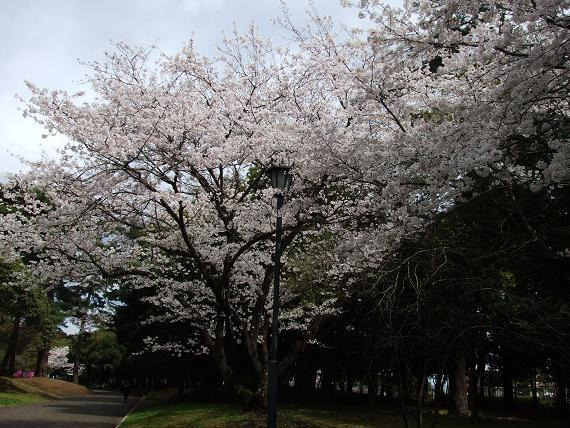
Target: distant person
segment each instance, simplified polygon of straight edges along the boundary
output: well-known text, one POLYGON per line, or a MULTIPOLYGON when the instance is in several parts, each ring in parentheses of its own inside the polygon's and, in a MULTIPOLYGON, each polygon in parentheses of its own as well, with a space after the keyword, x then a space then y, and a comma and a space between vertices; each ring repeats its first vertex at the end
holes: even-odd
POLYGON ((128 379, 123 379, 121 383, 121 392, 123 396, 123 403, 125 403, 127 401, 129 393, 130 387, 130 385, 128 379))

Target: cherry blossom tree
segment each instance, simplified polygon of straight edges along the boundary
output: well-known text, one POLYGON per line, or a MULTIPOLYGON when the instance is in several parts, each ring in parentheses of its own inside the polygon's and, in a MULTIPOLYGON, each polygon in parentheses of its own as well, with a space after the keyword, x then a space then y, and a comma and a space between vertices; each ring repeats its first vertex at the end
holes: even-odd
MULTIPOLYGON (((160 57, 155 65, 148 65, 152 52, 120 45, 104 64, 94 63, 91 84, 101 98, 81 105, 75 102, 81 94, 70 95, 62 91, 48 92, 29 85, 33 95, 26 113, 45 125, 50 133, 61 133, 71 138, 59 164, 37 165, 31 186, 42 187, 55 208, 33 224, 38 236, 45 236, 38 244, 51 262, 52 270, 41 269, 41 275, 66 276, 75 281, 95 275, 112 278, 129 276, 134 286, 157 286, 160 290, 154 301, 166 309, 165 318, 194 320, 196 328, 186 344, 214 355, 224 381, 248 404, 262 401, 265 385, 268 294, 271 286, 272 262, 272 195, 263 172, 273 162, 295 161, 296 181, 285 214, 284 248, 303 231, 344 216, 342 199, 332 208, 317 196, 331 184, 309 168, 312 147, 303 143, 309 136, 290 88, 301 88, 311 75, 290 72, 284 61, 296 60, 285 52, 283 59, 253 31, 228 42, 222 56, 215 62, 199 57, 190 44, 174 58, 160 57), (227 357, 227 348, 237 346, 248 359, 249 386, 239 380, 246 373, 227 357)), ((312 317, 326 312, 331 303, 328 299, 322 308, 313 308, 312 317)), ((31 225, 22 219, 10 220, 21 225, 21 232, 31 225)), ((302 92, 299 97, 311 96, 302 92)))
MULTIPOLYGON (((295 243, 327 241, 327 251, 317 253, 330 284, 342 286, 376 269, 404 237, 419 231, 440 212, 451 209, 472 190, 475 177, 488 177, 490 187, 518 183, 532 187, 567 185, 568 155, 567 141, 568 33, 567 2, 473 2, 450 0, 406 2, 403 9, 393 9, 371 0, 357 3, 363 18, 370 18, 373 29, 344 31, 329 20, 315 15, 307 26, 296 27, 286 9, 280 22, 295 39, 290 49, 275 47, 252 30, 227 40, 216 59, 201 57, 190 42, 174 57, 121 44, 101 63, 92 63, 88 81, 96 97, 83 102, 84 94, 45 90, 28 83, 32 95, 25 112, 52 133, 69 137, 59 162, 35 164, 32 175, 18 178, 18 189, 43 190, 49 203, 25 197, 27 210, 36 216, 12 213, 2 217, 3 239, 14 254, 42 249, 36 275, 44 279, 61 278, 78 282, 98 275, 108 279, 126 278, 133 287, 153 286, 160 290, 151 301, 165 310, 159 321, 186 320, 194 326, 183 345, 149 341, 149 346, 186 347, 213 354, 224 382, 249 406, 263 402, 267 357, 268 298, 271 288, 274 202, 263 172, 274 163, 292 164, 295 178, 284 212, 284 249, 295 243)), ((309 332, 313 322, 335 310, 326 289, 308 305, 298 299, 294 289, 284 290, 288 328, 309 332)))
POLYGON ((48 367, 51 374, 67 375, 71 376, 74 368, 74 364, 70 362, 68 358, 69 352, 69 346, 63 346, 61 347, 53 347, 50 351, 48 359, 48 367))

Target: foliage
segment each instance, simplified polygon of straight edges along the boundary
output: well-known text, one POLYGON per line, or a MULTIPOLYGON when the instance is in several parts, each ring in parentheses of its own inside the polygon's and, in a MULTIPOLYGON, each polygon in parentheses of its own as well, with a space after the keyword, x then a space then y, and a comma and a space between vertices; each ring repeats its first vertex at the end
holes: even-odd
POLYGON ((117 343, 116 336, 114 332, 101 329, 93 332, 86 338, 85 342, 80 351, 80 360, 85 366, 87 379, 86 384, 94 384, 113 383, 117 375, 117 369, 120 365, 124 356, 124 347, 117 343))

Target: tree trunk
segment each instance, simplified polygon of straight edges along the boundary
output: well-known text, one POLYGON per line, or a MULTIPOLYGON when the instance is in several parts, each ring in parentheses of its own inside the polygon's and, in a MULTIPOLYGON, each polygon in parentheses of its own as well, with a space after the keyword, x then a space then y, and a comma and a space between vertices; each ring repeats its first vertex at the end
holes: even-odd
POLYGON ((227 345, 224 332, 224 326, 227 325, 222 313, 220 312, 217 317, 215 327, 215 336, 213 339, 206 330, 202 332, 202 336, 206 344, 211 351, 214 358, 220 376, 223 380, 230 393, 234 395, 242 404, 243 410, 254 410, 266 406, 266 397, 265 392, 267 377, 267 363, 268 359, 266 353, 260 358, 256 348, 257 338, 252 336, 249 331, 244 329, 241 333, 247 349, 246 355, 249 359, 247 367, 254 368, 258 368, 254 372, 249 384, 245 385, 237 375, 227 358, 226 345, 227 345))
POLYGON ((532 369, 530 377, 530 383, 532 399, 532 404, 534 409, 537 409, 539 405, 537 389, 537 380, 536 369, 532 369))
POLYGON ((185 392, 186 369, 186 365, 184 360, 181 356, 178 359, 178 372, 176 378, 177 378, 178 398, 179 400, 183 400, 185 392))
POLYGON ((402 372, 401 369, 398 378, 398 393, 401 412, 402 417, 404 422, 405 428, 409 428, 409 424, 406 404, 404 396, 404 387, 402 377, 402 372))
POLYGON ((424 390, 424 386, 426 385, 427 369, 427 359, 424 357, 422 374, 418 382, 416 394, 417 411, 418 425, 417 423, 418 428, 423 428, 423 412, 424 390))
POLYGON ((86 386, 89 387, 91 379, 91 373, 92 369, 91 364, 87 364, 86 371, 86 386))
POLYGON ((15 371, 15 359, 19 334, 21 319, 21 315, 16 315, 13 324, 11 333, 3 360, 2 359, 1 371, 2 375, 8 376, 12 376, 15 371))
POLYGON ((485 367, 483 367, 479 381, 479 397, 481 402, 483 402, 485 399, 485 384, 486 380, 485 373, 485 367))
POLYGON ((314 365, 313 363, 309 362, 308 376, 307 385, 307 395, 308 399, 311 399, 315 394, 316 387, 317 381, 317 369, 314 365))
POLYGON ((556 379, 556 407, 560 409, 566 409, 567 405, 567 401, 566 380, 560 373, 556 379))
POLYGON ((352 394, 354 385, 354 379, 352 374, 350 370, 348 370, 346 376, 346 391, 349 396, 352 394))
POLYGON ((480 375, 479 369, 478 371, 476 367, 472 366, 469 369, 469 402, 471 411, 470 420, 471 423, 477 423, 480 421, 479 416, 479 411, 480 407, 478 391, 478 383, 480 375))
POLYGON ((443 389, 443 377, 444 367, 442 367, 440 371, 437 373, 434 388, 434 412, 432 421, 431 428, 435 428, 437 423, 438 418, 442 401, 443 389))
POLYGON ((385 398, 386 392, 386 383, 384 380, 384 378, 382 378, 382 381, 379 386, 379 392, 378 397, 379 395, 380 400, 382 400, 385 398))
POLYGON ((404 378, 407 377, 407 373, 405 373, 399 355, 397 355, 396 360, 398 380, 398 395, 401 413, 404 423, 405 428, 409 428, 409 424, 405 394, 406 389, 404 383, 404 378))
POLYGON ((468 416, 467 384, 466 379, 466 362, 464 353, 460 351, 455 356, 452 363, 452 369, 450 375, 450 391, 452 398, 451 409, 453 413, 459 416, 464 417, 468 416))
POLYGON ((513 381, 512 373, 509 361, 505 361, 503 365, 503 371, 502 375, 503 385, 503 402, 504 406, 508 408, 512 406, 514 400, 513 381))
POLYGON ((185 380, 184 375, 181 374, 178 378, 177 381, 178 399, 181 400, 184 398, 185 388, 185 380))
POLYGON ((307 357, 306 352, 302 352, 298 357, 295 366, 295 385, 294 387, 296 400, 301 403, 306 403, 308 396, 308 382, 310 378, 308 371, 307 357))
POLYGON ((73 361, 73 380, 72 378, 73 383, 78 384, 79 382, 80 360, 81 347, 83 342, 83 335, 85 327, 85 320, 82 318, 80 321, 79 331, 78 332, 74 350, 73 361))
POLYGON ((377 401, 378 393, 378 370, 376 362, 372 362, 369 369, 368 384, 368 399, 371 404, 377 401))
MULTIPOLYGON (((72 383, 79 384, 80 359, 79 356, 80 356, 79 345, 75 345, 78 346, 74 352, 73 371, 72 383)), ((78 337, 78 341, 80 340, 78 337)))
POLYGON ((394 375, 393 371, 386 370, 385 372, 383 384, 382 386, 384 390, 384 394, 387 401, 393 400, 394 396, 394 391, 393 387, 394 383, 394 375))
POLYGON ((37 355, 35 370, 35 377, 46 377, 48 369, 48 359, 51 346, 48 344, 42 348, 38 350, 37 355))

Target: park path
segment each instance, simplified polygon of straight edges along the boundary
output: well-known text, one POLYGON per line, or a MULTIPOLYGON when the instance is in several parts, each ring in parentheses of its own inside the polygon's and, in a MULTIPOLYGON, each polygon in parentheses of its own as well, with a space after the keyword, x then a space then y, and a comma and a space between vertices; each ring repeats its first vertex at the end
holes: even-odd
POLYGON ((129 397, 127 403, 122 403, 122 396, 112 392, 95 392, 89 395, 72 397, 59 400, 54 400, 28 405, 0 408, 0 427, 29 428, 44 428, 48 427, 59 428, 71 428, 75 427, 88 428, 108 428, 115 427, 120 421, 139 400, 139 397, 129 397))

